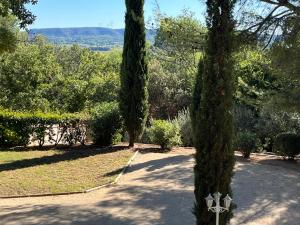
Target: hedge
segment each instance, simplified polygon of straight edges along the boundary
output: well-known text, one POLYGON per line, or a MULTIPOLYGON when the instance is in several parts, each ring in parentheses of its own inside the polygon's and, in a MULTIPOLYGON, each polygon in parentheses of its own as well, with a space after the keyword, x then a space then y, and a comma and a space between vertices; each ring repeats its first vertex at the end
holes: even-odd
POLYGON ((38 141, 40 147, 44 145, 46 138, 52 143, 56 145, 62 142, 66 142, 70 145, 78 143, 84 144, 86 137, 86 133, 87 131, 86 126, 89 120, 89 116, 82 114, 57 114, 53 113, 29 112, 19 112, 0 109, 0 147, 24 146, 28 145, 30 141, 38 141))
POLYGON ((274 150, 277 154, 282 155, 282 156, 291 160, 295 160, 294 159, 299 153, 300 155, 300 135, 292 133, 282 133, 278 135, 277 134, 274 144, 274 150))

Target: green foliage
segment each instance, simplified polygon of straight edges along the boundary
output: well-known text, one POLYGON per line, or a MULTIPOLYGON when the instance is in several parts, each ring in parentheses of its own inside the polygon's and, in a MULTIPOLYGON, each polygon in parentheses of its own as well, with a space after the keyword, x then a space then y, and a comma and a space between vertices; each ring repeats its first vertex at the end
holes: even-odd
POLYGON ((205 44, 206 30, 202 24, 197 20, 192 12, 187 10, 183 10, 179 16, 175 17, 165 17, 160 14, 159 23, 159 28, 155 40, 155 46, 166 50, 170 54, 174 54, 182 59, 185 59, 186 53, 194 53, 203 49, 203 47, 205 44))
POLYGON ((27 123, 23 122, 16 122, 13 124, 8 124, 0 125, 0 146, 2 147, 21 146, 25 146, 28 144, 29 140, 30 130, 31 130, 27 123))
POLYGON ((0 106, 17 110, 33 110, 67 112, 80 112, 92 106, 97 103, 107 101, 114 101, 118 100, 118 93, 120 86, 119 74, 121 59, 121 53, 118 49, 107 53, 97 53, 76 46, 68 47, 58 47, 48 44, 44 38, 38 36, 32 44, 19 44, 15 52, 11 53, 5 53, 0 56, 0 90, 0 106))
POLYGON ((249 158, 252 151, 254 151, 256 147, 257 139, 256 134, 248 131, 244 131, 246 132, 240 132, 237 134, 236 141, 236 145, 238 149, 238 150, 242 152, 244 158, 249 158))
POLYGON ((121 141, 121 137, 120 133, 122 130, 122 121, 118 105, 116 102, 111 102, 109 103, 102 103, 98 105, 91 110, 91 115, 92 119, 91 124, 90 123, 94 143, 98 145, 107 146, 114 144, 121 141))
POLYGON ((17 27, 17 22, 15 18, 11 16, 8 16, 4 17, 0 16, 0 54, 6 51, 12 51, 16 48, 18 39, 18 33, 19 31, 17 27))
POLYGON ((32 24, 35 18, 35 16, 26 8, 26 4, 36 4, 37 2, 37 0, 17 0, 19 1, 11 0, 1 0, 0 5, 0 16, 5 17, 9 15, 11 12, 11 14, 16 16, 19 19, 21 28, 25 28, 26 25, 31 24, 32 24))
MULTIPOLYGON (((199 73, 196 84, 200 87, 196 87, 192 116, 193 120, 194 142, 196 149, 194 172, 195 182, 195 198, 196 198, 194 211, 197 225, 211 225, 215 224, 215 216, 206 210, 205 198, 211 193, 219 192, 223 194, 227 194, 232 195, 231 186, 231 178, 233 174, 234 160, 234 152, 232 147, 233 131, 232 111, 233 89, 232 57, 233 47, 233 30, 234 26, 233 13, 234 1, 228 0, 219 1, 215 0, 206 0, 207 8, 207 22, 208 34, 207 45, 203 61, 203 65, 199 65, 199 73)), ((232 206, 229 212, 220 215, 220 224, 223 225, 227 224, 232 216, 232 206)))
POLYGON ((256 132, 258 123, 259 121, 259 117, 258 112, 257 112, 251 107, 244 105, 236 104, 234 107, 234 123, 235 131, 236 133, 241 132, 249 131, 254 132, 256 132))
POLYGON ((294 133, 282 133, 277 135, 275 141, 274 146, 274 150, 276 153, 285 157, 292 160, 299 154, 300 154, 300 137, 299 133, 298 135, 294 133))
POLYGON ((238 51, 235 55, 235 60, 234 73, 236 84, 235 100, 238 104, 242 104, 256 109, 262 106, 267 98, 270 98, 271 93, 278 89, 278 85, 276 82, 276 78, 271 68, 271 61, 267 53, 263 52, 263 50, 257 47, 245 46, 238 51))
POLYGON ((176 117, 179 111, 185 108, 188 108, 191 102, 192 96, 192 89, 194 82, 195 72, 184 71, 179 65, 160 60, 153 54, 151 60, 149 64, 149 94, 150 112, 150 116, 154 118, 164 118, 162 119, 172 118, 176 117))
POLYGON ((155 118, 161 118, 165 119, 170 118, 175 118, 179 111, 189 107, 192 101, 193 89, 195 80, 195 76, 197 72, 198 61, 201 56, 200 50, 204 45, 206 37, 206 31, 204 27, 194 16, 191 12, 185 10, 177 17, 167 17, 160 15, 158 19, 158 26, 159 26, 154 46, 151 47, 150 52, 150 56, 151 60, 149 66, 149 73, 150 77, 149 88, 150 115, 155 118))
POLYGON ((263 145, 262 148, 268 151, 272 151, 274 142, 278 134, 287 132, 294 133, 300 133, 300 117, 298 113, 291 113, 274 109, 273 107, 269 108, 270 107, 265 107, 259 115, 256 127, 256 133, 260 140, 263 145))
POLYGON ((185 146, 189 147, 193 146, 193 141, 192 128, 192 124, 189 110, 188 109, 184 109, 178 113, 178 117, 177 115, 176 120, 178 122, 180 129, 180 133, 182 141, 183 146, 185 146))
POLYGON ((195 83, 193 93, 193 95, 191 107, 191 113, 190 117, 191 117, 192 126, 193 134, 194 138, 197 138, 199 129, 197 129, 199 124, 198 124, 200 117, 200 108, 201 96, 203 87, 203 83, 202 79, 204 71, 204 60, 202 56, 199 61, 198 68, 198 72, 195 79, 195 83))
POLYGON ((177 121, 156 120, 154 120, 151 127, 149 128, 148 133, 151 143, 160 145, 162 149, 170 149, 174 146, 180 145, 181 143, 180 129, 179 125, 177 121))
POLYGON ((300 67, 299 63, 300 51, 300 31, 299 34, 295 36, 293 40, 287 40, 285 39, 281 41, 275 42, 271 49, 271 53, 272 65, 277 71, 279 73, 289 79, 300 79, 300 67))
POLYGON ((44 56, 38 45, 27 46, 23 44, 18 47, 16 51, 12 53, 6 53, 1 56, 0 71, 1 75, 0 80, 0 84, 2 91, 0 94, 0 104, 5 108, 10 108, 14 110, 27 110, 31 108, 40 109, 45 111, 49 104, 43 91, 42 88, 46 86, 54 75, 60 73, 57 63, 51 60, 54 56, 53 50, 46 46, 44 50, 45 54, 44 56))
POLYGON ((144 0, 126 0, 125 33, 124 39, 123 58, 121 69, 121 80, 120 103, 121 112, 124 119, 124 124, 129 135, 129 145, 133 146, 135 141, 143 132, 148 114, 148 70, 146 51, 146 41, 144 17, 144 0))
POLYGON ((5 110, 0 110, 0 147, 9 146, 26 146, 31 141, 37 140, 40 146, 43 146, 47 137, 49 141, 56 145, 60 143, 61 141, 69 143, 71 145, 79 142, 83 144, 86 136, 86 129, 85 125, 88 118, 87 116, 79 114, 60 114, 33 112, 35 113, 27 112, 20 112, 5 110))
POLYGON ((273 105, 278 108, 288 111, 293 112, 300 112, 300 65, 299 61, 300 57, 300 31, 292 37, 287 37, 277 42, 272 46, 271 51, 272 66, 275 72, 278 77, 282 82, 282 87, 277 95, 273 100, 273 105))

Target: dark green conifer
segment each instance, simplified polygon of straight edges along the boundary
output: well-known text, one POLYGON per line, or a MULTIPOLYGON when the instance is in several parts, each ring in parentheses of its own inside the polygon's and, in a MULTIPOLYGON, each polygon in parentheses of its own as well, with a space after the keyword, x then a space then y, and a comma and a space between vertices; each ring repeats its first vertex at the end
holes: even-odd
MULTIPOLYGON (((197 151, 195 156, 196 162, 194 169, 195 181, 195 197, 196 199, 194 212, 197 220, 197 225, 211 225, 215 224, 215 214, 207 210, 205 199, 209 193, 221 192, 224 198, 226 194, 232 195, 230 184, 233 173, 234 159, 234 152, 232 146, 232 136, 233 132, 232 111, 233 86, 232 69, 232 44, 234 24, 232 16, 234 3, 234 0, 207 0, 207 18, 208 40, 203 61, 199 67, 199 72, 195 89, 192 112, 192 117, 194 133, 194 143, 197 151)), ((231 211, 228 213, 223 213, 220 217, 220 224, 225 225, 233 215, 231 211)))
POLYGON ((142 134, 148 113, 148 93, 147 89, 148 83, 148 72, 146 54, 146 41, 144 17, 144 12, 143 8, 144 4, 144 0, 126 0, 126 10, 125 23, 126 23, 124 39, 123 60, 121 70, 121 80, 120 103, 120 107, 126 129, 129 135, 129 146, 133 146, 136 139, 142 134))

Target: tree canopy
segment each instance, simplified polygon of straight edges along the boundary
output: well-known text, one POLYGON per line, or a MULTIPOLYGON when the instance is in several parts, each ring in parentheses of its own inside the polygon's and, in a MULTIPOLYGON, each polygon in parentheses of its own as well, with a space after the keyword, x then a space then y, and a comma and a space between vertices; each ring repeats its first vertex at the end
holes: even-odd
POLYGON ((20 25, 21 28, 25 28, 27 25, 32 24, 35 19, 35 17, 28 9, 27 10, 25 5, 28 4, 35 4, 39 1, 37 0, 17 0, 19 1, 11 0, 1 0, 0 3, 0 16, 5 17, 10 16, 8 15, 13 15, 17 17, 19 21, 20 25))

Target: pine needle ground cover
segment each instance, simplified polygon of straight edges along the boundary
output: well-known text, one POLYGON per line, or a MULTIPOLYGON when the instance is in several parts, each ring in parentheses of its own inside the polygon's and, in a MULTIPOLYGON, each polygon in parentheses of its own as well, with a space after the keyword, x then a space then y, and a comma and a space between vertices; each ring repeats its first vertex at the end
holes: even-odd
POLYGON ((108 150, 84 149, 52 150, 32 150, 24 151, 0 150, 0 197, 27 195, 48 194, 53 194, 69 192, 77 192, 82 191, 112 182, 117 177, 134 153, 130 150, 119 147, 114 147, 108 150))

